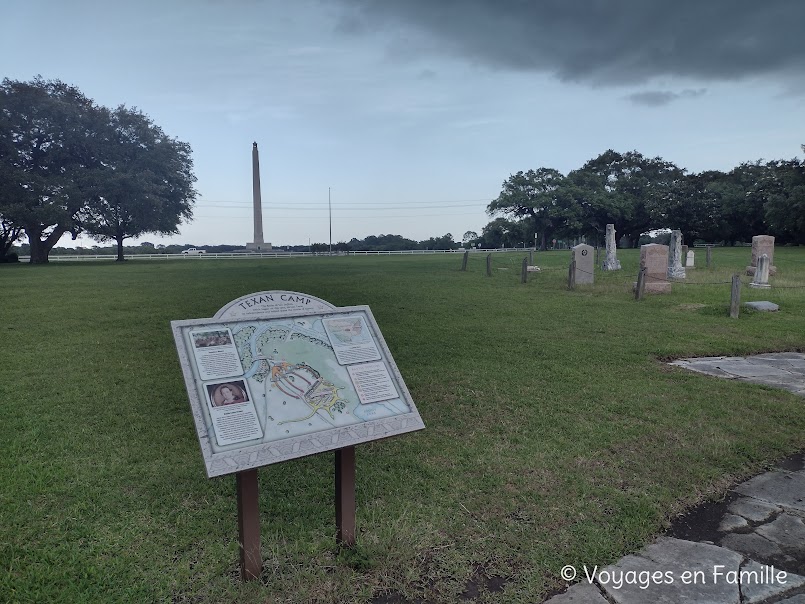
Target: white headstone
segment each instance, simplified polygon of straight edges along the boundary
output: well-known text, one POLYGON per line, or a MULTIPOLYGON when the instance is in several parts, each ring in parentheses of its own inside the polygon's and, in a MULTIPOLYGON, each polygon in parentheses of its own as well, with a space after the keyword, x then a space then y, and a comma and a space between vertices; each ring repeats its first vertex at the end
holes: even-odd
POLYGON ((687 252, 687 255, 685 264, 686 268, 694 268, 695 266, 695 256, 694 251, 691 250, 687 252))
POLYGON ((575 284, 594 284, 594 248, 586 244, 579 244, 571 249, 572 257, 576 264, 575 284))
POLYGON ((757 288, 769 288, 770 286, 768 282, 769 276, 769 271, 770 263, 769 258, 765 253, 758 258, 756 270, 752 282, 750 283, 750 287, 757 288))

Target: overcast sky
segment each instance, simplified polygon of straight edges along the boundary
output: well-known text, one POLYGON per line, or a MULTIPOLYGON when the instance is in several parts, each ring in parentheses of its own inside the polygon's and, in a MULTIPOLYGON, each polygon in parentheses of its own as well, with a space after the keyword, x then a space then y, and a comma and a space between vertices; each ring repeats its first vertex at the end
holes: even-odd
POLYGON ((252 239, 251 147, 256 140, 260 150, 265 240, 277 245, 328 241, 328 187, 332 187, 332 242, 388 232, 419 240, 451 232, 458 241, 466 230, 480 231, 489 220, 484 210, 511 172, 547 166, 566 173, 610 148, 661 157, 694 172, 710 169, 728 170, 746 160, 800 157, 805 135, 805 3, 801 0, 578 0, 280 0, 91 2, 86 0, 9 0, 3 3, 3 34, 0 38, 0 76, 27 81, 37 74, 74 84, 99 104, 137 106, 169 134, 191 144, 200 195, 193 221, 172 238, 141 237, 154 243, 243 244, 252 239))

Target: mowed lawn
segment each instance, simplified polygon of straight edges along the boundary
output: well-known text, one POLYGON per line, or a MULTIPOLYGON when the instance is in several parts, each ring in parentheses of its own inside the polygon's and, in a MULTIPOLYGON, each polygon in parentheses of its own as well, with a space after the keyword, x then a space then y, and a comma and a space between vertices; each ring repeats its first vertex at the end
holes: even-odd
POLYGON ((484 255, 471 255, 468 272, 460 272, 461 255, 226 260, 183 258, 166 261, 0 266, 0 601, 17 602, 448 602, 475 597, 486 602, 535 602, 563 585, 557 571, 565 564, 605 564, 637 549, 662 531, 676 514, 701 500, 719 497, 728 486, 783 456, 805 448, 805 400, 783 391, 688 373, 660 362, 675 357, 805 349, 805 249, 777 248, 775 262, 781 272, 770 291, 743 289, 744 299, 769 299, 782 305, 779 313, 742 312, 739 320, 728 318, 729 277, 749 264, 750 248, 716 248, 711 271, 704 269, 704 250, 697 250, 698 268, 670 294, 634 301, 630 288, 637 271, 638 251, 619 250, 624 271, 596 275, 597 285, 566 291, 567 252, 538 253, 536 261, 545 271, 520 284, 521 254, 494 254, 493 277, 485 277, 484 255), (269 289, 299 290, 342 305, 369 304, 428 428, 423 431, 357 447, 358 547, 339 553, 335 543, 332 452, 260 469, 263 569, 261 581, 244 586, 239 580, 234 476, 207 480, 168 321, 211 316, 225 303, 244 294, 269 289))

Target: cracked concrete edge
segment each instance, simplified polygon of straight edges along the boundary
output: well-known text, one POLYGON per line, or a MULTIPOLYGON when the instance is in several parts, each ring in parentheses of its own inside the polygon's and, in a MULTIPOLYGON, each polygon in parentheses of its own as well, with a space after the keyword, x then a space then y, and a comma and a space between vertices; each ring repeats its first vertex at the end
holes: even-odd
POLYGON ((782 503, 778 501, 773 501, 770 496, 762 497, 756 493, 746 492, 753 486, 749 483, 758 482, 763 477, 774 474, 794 476, 805 476, 805 470, 792 471, 778 468, 757 475, 737 485, 729 490, 729 492, 735 493, 742 497, 746 497, 755 501, 782 508, 783 511, 799 516, 805 516, 805 509, 801 507, 794 507, 787 503, 782 503))

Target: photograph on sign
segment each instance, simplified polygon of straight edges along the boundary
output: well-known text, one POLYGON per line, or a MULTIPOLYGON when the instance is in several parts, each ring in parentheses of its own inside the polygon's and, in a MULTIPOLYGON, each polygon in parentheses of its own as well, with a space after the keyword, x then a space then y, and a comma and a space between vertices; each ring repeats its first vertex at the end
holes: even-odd
POLYGON ((207 329, 191 332, 192 349, 201 379, 208 380, 242 375, 243 369, 238 352, 234 344, 231 330, 224 328, 219 329, 207 329))
POLYGON ((213 435, 218 445, 222 446, 262 439, 263 433, 255 407, 245 380, 240 379, 217 383, 205 383, 206 397, 213 435))
POLYGON ((209 475, 218 475, 423 428, 424 426, 368 307, 352 307, 292 316, 244 317, 235 320, 205 319, 172 322, 187 389, 209 475), (218 351, 211 359, 209 351, 218 351))

